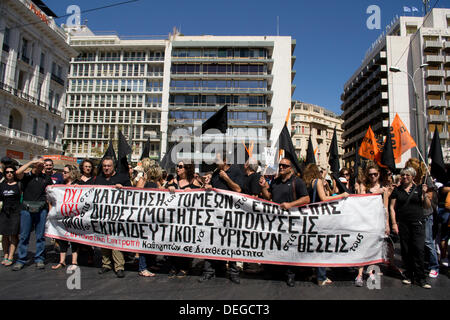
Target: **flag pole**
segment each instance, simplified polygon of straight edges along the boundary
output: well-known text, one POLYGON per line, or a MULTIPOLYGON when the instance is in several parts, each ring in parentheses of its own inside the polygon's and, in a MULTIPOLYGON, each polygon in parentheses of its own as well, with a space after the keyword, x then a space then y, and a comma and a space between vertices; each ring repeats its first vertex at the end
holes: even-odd
POLYGON ((426 183, 426 179, 429 177, 427 176, 431 176, 431 174, 429 170, 428 166, 419 150, 417 147, 417 146, 415 147, 421 159, 425 165, 426 167, 427 172, 426 174, 425 181, 426 183))

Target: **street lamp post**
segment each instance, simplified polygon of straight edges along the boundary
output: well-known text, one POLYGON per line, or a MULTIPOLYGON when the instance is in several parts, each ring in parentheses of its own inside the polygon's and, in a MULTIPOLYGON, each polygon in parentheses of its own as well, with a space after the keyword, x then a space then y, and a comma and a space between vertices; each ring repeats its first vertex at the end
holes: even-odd
POLYGON ((429 65, 425 63, 419 66, 414 72, 411 77, 411 74, 396 67, 390 67, 389 70, 395 73, 401 72, 407 74, 413 85, 415 100, 416 122, 416 127, 417 137, 419 148, 422 152, 426 160, 427 157, 427 136, 428 132, 427 127, 427 117, 424 111, 422 111, 425 121, 425 137, 424 142, 422 145, 420 136, 421 134, 421 128, 419 118, 420 113, 419 112, 419 96, 417 92, 414 80, 416 72, 429 65))

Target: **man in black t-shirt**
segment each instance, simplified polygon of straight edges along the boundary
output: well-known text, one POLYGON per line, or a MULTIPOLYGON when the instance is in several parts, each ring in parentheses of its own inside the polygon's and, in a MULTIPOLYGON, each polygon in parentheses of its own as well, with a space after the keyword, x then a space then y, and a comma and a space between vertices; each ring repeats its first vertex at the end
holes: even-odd
POLYGON ((259 183, 261 176, 260 174, 256 172, 258 169, 258 164, 254 161, 252 159, 248 159, 244 166, 245 174, 243 185, 243 193, 247 194, 248 195, 255 196, 259 197, 261 192, 261 187, 259 183))
POLYGON ((43 173, 44 162, 41 156, 36 158, 19 168, 16 172, 17 179, 22 181, 23 189, 23 207, 21 211, 20 234, 18 249, 18 259, 13 268, 14 271, 21 270, 26 262, 27 257, 29 240, 31 232, 34 227, 36 235, 36 252, 34 260, 38 269, 42 269, 46 266, 44 265, 45 255, 45 226, 48 210, 46 199, 46 187, 53 184, 51 178, 43 173), (23 173, 31 166, 34 168, 28 173, 23 173))
MULTIPOLYGON (((306 186, 303 180, 295 175, 291 161, 284 157, 279 164, 279 177, 273 180, 269 187, 268 182, 261 176, 260 182, 263 198, 280 204, 280 208, 287 210, 293 207, 299 206, 310 203, 310 198, 308 194, 306 186)), ((288 286, 293 287, 295 286, 295 274, 290 267, 284 267, 287 278, 286 282, 288 286)))
POLYGON ((52 180, 54 185, 55 184, 64 184, 64 180, 62 174, 54 171, 54 164, 52 159, 46 158, 48 159, 44 159, 44 173, 48 175, 52 180))
MULTIPOLYGON (((218 154, 216 161, 217 168, 214 172, 211 179, 211 184, 206 185, 205 188, 208 189, 214 188, 238 192, 242 192, 243 174, 241 170, 238 166, 229 164, 226 158, 222 154, 218 154)), ((216 269, 225 267, 226 262, 217 260, 205 260, 203 271, 203 274, 199 280, 199 282, 205 282, 215 277, 216 269)), ((230 279, 233 283, 240 284, 239 271, 235 261, 229 261, 228 266, 228 270, 230 274, 230 279)))
MULTIPOLYGON (((125 186, 131 186, 130 180, 128 174, 120 174, 116 173, 114 160, 110 157, 105 157, 102 161, 102 173, 98 175, 95 181, 95 185, 112 185, 118 188, 125 186)), ((112 264, 111 257, 114 262, 114 269, 118 278, 124 278, 124 269, 125 261, 123 253, 121 251, 101 248, 102 256, 102 267, 98 274, 104 274, 112 270, 112 264)))

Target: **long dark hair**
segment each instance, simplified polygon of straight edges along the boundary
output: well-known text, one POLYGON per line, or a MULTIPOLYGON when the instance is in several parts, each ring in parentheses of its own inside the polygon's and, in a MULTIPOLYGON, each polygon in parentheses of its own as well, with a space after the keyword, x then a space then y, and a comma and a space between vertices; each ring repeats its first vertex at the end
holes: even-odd
POLYGON ((13 178, 14 181, 17 181, 16 174, 17 173, 15 173, 17 169, 16 168, 14 165, 9 164, 5 166, 4 173, 5 180, 3 181, 6 181, 6 170, 8 169, 12 169, 14 171, 13 178))

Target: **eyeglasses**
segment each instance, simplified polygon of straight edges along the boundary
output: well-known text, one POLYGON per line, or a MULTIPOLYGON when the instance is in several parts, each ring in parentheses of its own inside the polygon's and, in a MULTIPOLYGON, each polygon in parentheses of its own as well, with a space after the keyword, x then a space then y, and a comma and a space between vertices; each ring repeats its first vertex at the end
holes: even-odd
POLYGON ((63 171, 63 174, 69 174, 71 172, 69 171, 63 171))
POLYGON ((9 170, 5 171, 6 174, 11 173, 9 174, 14 174, 15 172, 16 171, 12 171, 9 170))
POLYGON ((378 173, 369 173, 369 176, 376 176, 374 177, 378 176, 378 173))
POLYGON ((292 167, 290 165, 284 164, 279 164, 279 168, 282 169, 286 169, 292 167))
POLYGON ((401 174, 401 177, 407 176, 408 177, 412 175, 408 174, 401 174))
POLYGON ((177 165, 177 168, 182 169, 184 168, 184 165, 177 165))
POLYGON ((350 174, 348 173, 343 173, 344 176, 350 176, 350 174))

